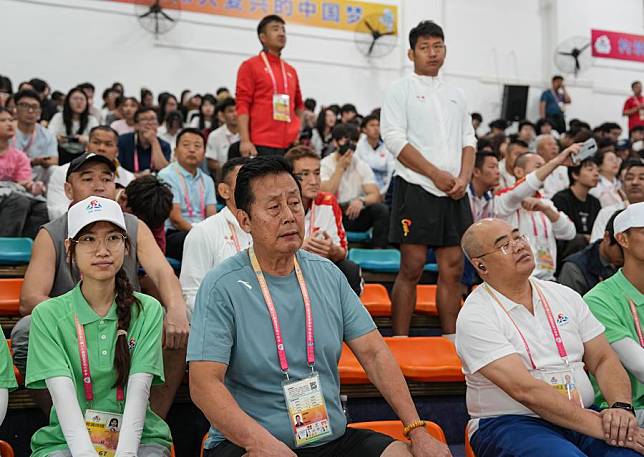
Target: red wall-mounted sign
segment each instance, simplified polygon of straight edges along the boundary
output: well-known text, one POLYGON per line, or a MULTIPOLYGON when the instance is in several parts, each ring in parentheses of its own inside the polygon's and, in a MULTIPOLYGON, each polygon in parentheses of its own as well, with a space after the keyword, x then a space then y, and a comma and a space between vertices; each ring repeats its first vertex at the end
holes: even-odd
POLYGON ((616 59, 640 62, 644 62, 644 35, 639 35, 592 29, 591 32, 592 52, 592 56, 596 58, 605 58, 616 59))

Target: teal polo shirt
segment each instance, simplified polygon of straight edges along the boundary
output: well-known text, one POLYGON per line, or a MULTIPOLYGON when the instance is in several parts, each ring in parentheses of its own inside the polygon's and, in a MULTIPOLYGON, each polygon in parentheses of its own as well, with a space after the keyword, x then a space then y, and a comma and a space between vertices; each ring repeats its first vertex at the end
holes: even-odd
MULTIPOLYGON (((294 447, 294 436, 282 389, 282 383, 285 379, 279 364, 272 323, 247 251, 242 251, 218 265, 206 275, 197 294, 191 327, 187 357, 187 361, 212 361, 228 365, 225 377, 225 385, 241 408, 274 436, 290 447, 294 447)), ((312 445, 317 446, 336 439, 345 433, 346 419, 341 406, 338 367, 343 341, 351 341, 376 329, 373 320, 349 285, 344 275, 331 261, 300 249, 297 254, 311 299, 315 342, 315 369, 319 375, 333 435, 312 445)), ((304 303, 296 276, 294 272, 282 278, 264 273, 280 322, 291 379, 304 379, 312 372, 307 365, 304 303)), ((211 428, 205 448, 212 448, 225 439, 218 430, 211 428)))

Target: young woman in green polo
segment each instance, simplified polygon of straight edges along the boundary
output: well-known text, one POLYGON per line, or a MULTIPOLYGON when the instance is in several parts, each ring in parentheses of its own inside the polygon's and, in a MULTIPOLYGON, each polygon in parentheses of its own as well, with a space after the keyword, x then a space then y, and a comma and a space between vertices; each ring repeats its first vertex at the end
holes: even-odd
POLYGON ((77 268, 82 279, 73 290, 61 296, 47 300, 37 306, 32 315, 26 378, 26 387, 49 390, 53 400, 50 423, 36 432, 31 441, 33 457, 106 456, 166 457, 170 455, 171 437, 167 424, 152 412, 149 406, 149 394, 151 383, 163 383, 162 336, 163 312, 160 303, 152 297, 133 292, 122 266, 129 245, 124 218, 120 208, 114 201, 98 197, 88 197, 68 210, 68 239, 65 244, 69 263, 77 268))
POLYGON ((12 359, 9 350, 4 334, 0 330, 0 426, 2 424, 6 414, 8 403, 8 392, 17 388, 17 383, 14 375, 12 359))

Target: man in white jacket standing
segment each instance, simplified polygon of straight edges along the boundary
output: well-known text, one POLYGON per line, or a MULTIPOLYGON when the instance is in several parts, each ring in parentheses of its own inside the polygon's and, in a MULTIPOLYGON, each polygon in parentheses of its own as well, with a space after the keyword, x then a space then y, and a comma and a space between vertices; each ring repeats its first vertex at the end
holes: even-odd
POLYGON ((395 168, 394 193, 390 231, 390 242, 400 243, 401 257, 400 271, 395 282, 392 298, 393 331, 395 335, 407 335, 416 300, 416 286, 424 268, 428 246, 435 249, 440 274, 438 280, 437 301, 443 335, 453 339, 461 294, 460 280, 463 270, 463 256, 459 246, 461 236, 473 221, 466 192, 473 169, 476 139, 463 92, 445 82, 438 74, 445 60, 446 49, 442 27, 431 21, 421 21, 409 34, 410 48, 407 55, 414 65, 414 72, 393 84, 386 94, 381 113, 382 134, 387 148, 396 158, 395 168))

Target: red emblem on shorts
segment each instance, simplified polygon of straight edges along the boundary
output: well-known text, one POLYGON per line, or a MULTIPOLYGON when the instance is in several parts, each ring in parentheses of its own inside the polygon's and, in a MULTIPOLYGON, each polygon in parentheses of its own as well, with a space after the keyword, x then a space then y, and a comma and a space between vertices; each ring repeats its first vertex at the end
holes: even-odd
POLYGON ((409 228, 412 224, 412 221, 409 219, 402 219, 401 222, 403 230, 403 236, 408 236, 409 232, 409 228))

